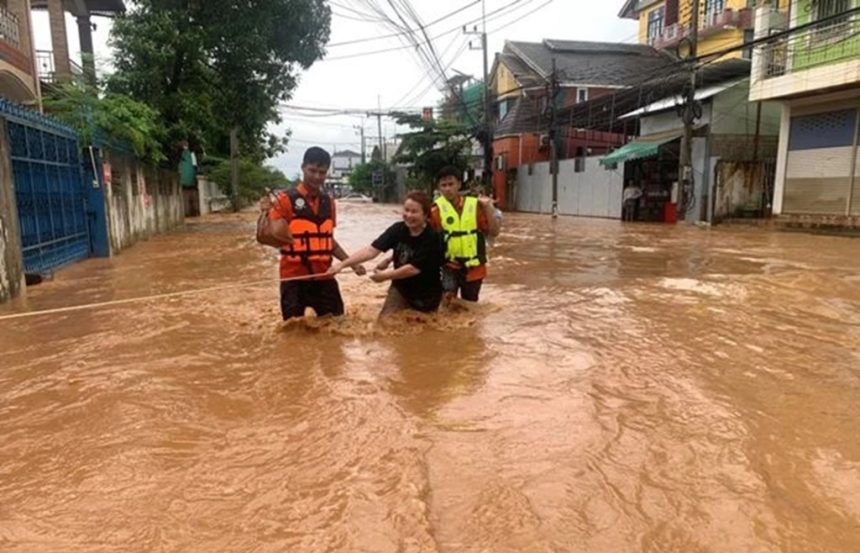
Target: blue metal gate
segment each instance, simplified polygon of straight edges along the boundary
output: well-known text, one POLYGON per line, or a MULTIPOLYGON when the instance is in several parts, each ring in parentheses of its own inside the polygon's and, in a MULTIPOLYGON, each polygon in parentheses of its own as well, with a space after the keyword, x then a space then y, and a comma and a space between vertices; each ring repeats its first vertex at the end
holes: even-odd
POLYGON ((25 271, 29 273, 42 273, 89 256, 90 246, 86 202, 86 188, 83 181, 80 153, 76 133, 71 129, 37 113, 6 102, 0 102, 0 115, 6 119, 19 221, 25 271))

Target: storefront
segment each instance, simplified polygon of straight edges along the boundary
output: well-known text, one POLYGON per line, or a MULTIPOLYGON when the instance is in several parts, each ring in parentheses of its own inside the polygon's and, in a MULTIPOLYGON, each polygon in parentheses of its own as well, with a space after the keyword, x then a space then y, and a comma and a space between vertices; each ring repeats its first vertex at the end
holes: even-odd
POLYGON ((631 221, 676 223, 677 219, 676 211, 681 131, 670 131, 638 138, 601 159, 601 164, 609 168, 623 164, 624 181, 623 204, 624 220, 631 221))

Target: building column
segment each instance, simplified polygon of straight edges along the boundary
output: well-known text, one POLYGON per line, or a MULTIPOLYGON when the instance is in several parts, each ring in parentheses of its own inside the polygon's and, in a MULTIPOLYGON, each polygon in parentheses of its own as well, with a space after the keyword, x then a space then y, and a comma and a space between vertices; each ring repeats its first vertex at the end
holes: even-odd
POLYGON ((791 105, 787 102, 782 102, 782 108, 780 130, 778 142, 777 158, 775 170, 775 176, 774 191, 772 201, 772 215, 778 215, 782 214, 784 199, 785 185, 787 169, 788 147, 791 124, 791 105))
POLYGON ((65 14, 63 6, 63 0, 48 0, 48 7, 52 45, 55 75, 55 80, 59 82, 67 81, 71 79, 71 69, 68 44, 65 21, 65 14))
POLYGON ((31 86, 36 98, 36 103, 41 111, 41 105, 40 90, 38 76, 38 68, 35 57, 35 52, 33 42, 31 5, 30 0, 7 0, 7 6, 9 11, 13 13, 18 17, 19 25, 19 50, 26 56, 29 61, 30 71, 33 81, 27 84, 31 86))
POLYGON ((92 25, 90 15, 88 14, 78 16, 77 20, 82 59, 82 63, 86 80, 88 84, 95 86, 96 82, 96 73, 94 53, 92 33, 92 25))

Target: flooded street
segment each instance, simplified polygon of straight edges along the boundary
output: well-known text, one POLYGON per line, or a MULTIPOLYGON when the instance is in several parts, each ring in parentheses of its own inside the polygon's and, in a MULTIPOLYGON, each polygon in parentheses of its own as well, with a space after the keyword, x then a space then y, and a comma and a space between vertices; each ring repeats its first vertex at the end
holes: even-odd
MULTIPOLYGON (((386 287, 347 273, 340 277, 348 314, 344 320, 281 324, 277 298, 277 254, 253 242, 254 214, 218 216, 187 224, 183 231, 153 238, 110 260, 89 260, 70 267, 0 310, 0 315, 270 279, 270 284, 70 313, 0 321, 0 552, 9 553, 60 552, 324 552, 855 553, 860 550, 860 240, 735 228, 699 229, 529 215, 506 215, 504 231, 492 249, 489 275, 481 305, 421 321, 406 317, 376 324, 386 287)), ((338 238, 350 251, 368 243, 398 217, 397 206, 340 204, 338 238)))

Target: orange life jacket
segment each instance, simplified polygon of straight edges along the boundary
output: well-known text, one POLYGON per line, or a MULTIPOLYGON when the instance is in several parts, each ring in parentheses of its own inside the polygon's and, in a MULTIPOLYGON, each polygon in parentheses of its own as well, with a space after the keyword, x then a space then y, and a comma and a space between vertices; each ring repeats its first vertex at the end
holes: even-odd
POLYGON ((313 274, 312 264, 320 264, 327 265, 331 263, 334 246, 333 232, 334 226, 331 198, 326 194, 320 194, 318 213, 314 213, 306 198, 297 189, 292 189, 287 192, 293 211, 293 217, 289 223, 289 229, 294 241, 291 246, 282 248, 281 252, 289 262, 304 264, 313 274))

